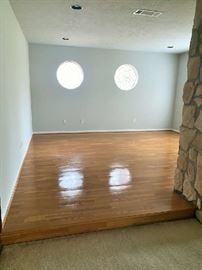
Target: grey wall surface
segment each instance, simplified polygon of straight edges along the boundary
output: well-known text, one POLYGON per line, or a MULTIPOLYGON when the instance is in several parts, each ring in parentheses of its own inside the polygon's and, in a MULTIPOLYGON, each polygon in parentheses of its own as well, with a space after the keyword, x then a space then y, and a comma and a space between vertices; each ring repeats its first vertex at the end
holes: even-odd
POLYGON ((158 53, 147 53, 112 50, 80 48, 48 45, 30 44, 29 48, 30 56, 30 70, 32 103, 33 121, 33 128, 35 132, 52 131, 106 130, 143 129, 164 129, 172 127, 173 103, 175 95, 176 78, 178 62, 177 55, 158 53), (78 89, 72 90, 67 90, 61 87, 57 81, 56 76, 56 71, 59 65, 66 60, 73 60, 78 62, 82 67, 84 71, 84 82, 78 89), (126 92, 117 88, 114 82, 114 73, 119 66, 126 63, 134 65, 137 69, 139 73, 139 81, 137 85, 133 90, 126 92), (63 120, 67 120, 65 124, 63 120))
POLYGON ((9 3, 7 0, 1 0, 0 3, 0 192, 2 212, 2 217, 4 218, 13 189, 15 185, 21 164, 27 149, 28 144, 30 140, 32 132, 31 119, 31 112, 30 91, 29 82, 28 45, 21 30, 9 3))
POLYGON ((184 85, 187 79, 187 67, 188 57, 188 53, 186 53, 179 55, 178 70, 176 88, 176 93, 174 106, 173 117, 173 129, 180 131, 179 130, 180 126, 182 122, 182 115, 183 101, 182 97, 183 95, 183 91, 184 85))

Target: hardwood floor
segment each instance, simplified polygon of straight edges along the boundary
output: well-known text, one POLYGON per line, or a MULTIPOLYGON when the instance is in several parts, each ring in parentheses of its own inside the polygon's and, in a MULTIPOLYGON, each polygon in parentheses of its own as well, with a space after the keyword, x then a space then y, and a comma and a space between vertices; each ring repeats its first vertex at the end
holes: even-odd
POLYGON ((40 239, 69 234, 125 226, 133 224, 142 224, 157 221, 175 219, 193 216, 194 208, 179 195, 173 192, 173 180, 178 148, 178 134, 171 132, 138 132, 136 133, 99 133, 77 134, 34 135, 31 142, 30 147, 22 168, 19 180, 5 225, 3 229, 2 240, 4 244, 40 239))

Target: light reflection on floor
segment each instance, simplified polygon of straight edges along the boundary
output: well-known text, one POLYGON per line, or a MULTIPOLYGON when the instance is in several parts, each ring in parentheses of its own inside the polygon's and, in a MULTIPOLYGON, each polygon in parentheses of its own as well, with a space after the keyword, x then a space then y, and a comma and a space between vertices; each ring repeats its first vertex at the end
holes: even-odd
POLYGON ((111 192, 119 192, 128 188, 131 181, 131 175, 129 169, 121 165, 113 165, 111 171, 109 174, 109 187, 111 192))
POLYGON ((59 186, 61 190, 60 193, 64 199, 65 198, 72 199, 81 195, 82 191, 84 177, 80 169, 81 168, 65 168, 61 173, 58 180, 59 182, 59 186))
MULTIPOLYGON (((83 193, 84 176, 79 166, 77 167, 68 166, 62 169, 59 177, 58 182, 60 189, 60 193, 64 199, 68 199, 69 200, 74 199, 82 195, 82 191, 83 193)), ((110 192, 114 193, 120 192, 128 188, 132 178, 129 170, 126 166, 118 164, 113 164, 109 173, 109 178, 105 180, 108 184, 110 192)))

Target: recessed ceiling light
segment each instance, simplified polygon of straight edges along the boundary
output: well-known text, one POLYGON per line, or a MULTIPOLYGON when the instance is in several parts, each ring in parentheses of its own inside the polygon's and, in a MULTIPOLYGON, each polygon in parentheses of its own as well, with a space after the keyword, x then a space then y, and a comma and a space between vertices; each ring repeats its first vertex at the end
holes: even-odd
POLYGON ((168 49, 171 49, 175 47, 172 45, 167 46, 168 49))
POLYGON ((61 38, 66 41, 68 41, 70 39, 66 37, 61 38))
POLYGON ((73 5, 70 7, 74 10, 81 10, 82 8, 83 7, 77 4, 74 5, 73 5))

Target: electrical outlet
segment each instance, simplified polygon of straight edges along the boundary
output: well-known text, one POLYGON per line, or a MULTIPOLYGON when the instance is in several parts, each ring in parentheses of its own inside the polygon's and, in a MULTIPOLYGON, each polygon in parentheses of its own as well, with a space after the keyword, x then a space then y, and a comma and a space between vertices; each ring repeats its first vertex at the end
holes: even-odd
POLYGON ((63 119, 63 124, 66 125, 67 123, 66 119, 63 119))
POLYGON ((133 123, 136 123, 136 118, 133 118, 133 123))
POLYGON ((85 120, 84 119, 80 119, 80 123, 82 126, 85 122, 85 120))

